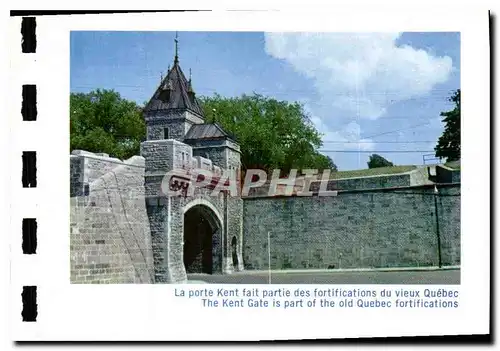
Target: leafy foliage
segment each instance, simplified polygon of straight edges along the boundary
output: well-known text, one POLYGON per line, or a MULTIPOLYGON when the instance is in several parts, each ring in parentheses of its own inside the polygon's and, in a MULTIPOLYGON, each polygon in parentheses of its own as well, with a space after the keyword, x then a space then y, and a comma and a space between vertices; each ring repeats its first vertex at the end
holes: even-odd
POLYGON ((112 90, 98 90, 87 93, 70 93, 70 150, 81 149, 93 152, 102 152, 107 153, 111 156, 123 159, 139 154, 140 143, 145 136, 145 126, 142 116, 140 107, 134 102, 121 98, 120 94, 112 90))
POLYGON ((321 154, 317 150, 322 144, 320 135, 308 117, 301 104, 275 100, 257 94, 231 98, 226 98, 219 95, 201 98, 207 122, 216 122, 233 135, 240 145, 242 153, 242 163, 244 169, 258 168, 267 170, 275 168, 280 168, 284 174, 291 169, 337 169, 331 158, 321 154))
MULTIPOLYGON (((255 94, 250 96, 245 95, 235 98, 225 98, 218 95, 201 98, 205 113, 207 123, 217 122, 239 142, 242 152, 243 168, 281 169, 284 174, 293 168, 302 169, 312 168, 338 170, 331 158, 316 151, 321 145, 321 136, 310 121, 302 106, 298 103, 280 101, 255 94)), ((140 108, 136 103, 122 98, 118 93, 112 90, 97 90, 86 94, 73 92, 70 97, 70 130, 71 150, 82 149, 93 152, 103 152, 124 160, 139 153, 140 143, 145 135, 145 127, 140 108)))
POLYGON ((454 103, 455 107, 451 111, 441 112, 440 116, 445 117, 441 120, 445 125, 445 129, 438 141, 438 145, 434 148, 436 152, 435 156, 441 158, 446 158, 447 162, 459 160, 461 154, 460 121, 461 117, 460 102, 460 88, 450 97, 449 101, 454 103))
POLYGON ((369 169, 383 167, 390 167, 394 166, 394 164, 383 157, 377 154, 373 154, 369 157, 368 166, 369 169))

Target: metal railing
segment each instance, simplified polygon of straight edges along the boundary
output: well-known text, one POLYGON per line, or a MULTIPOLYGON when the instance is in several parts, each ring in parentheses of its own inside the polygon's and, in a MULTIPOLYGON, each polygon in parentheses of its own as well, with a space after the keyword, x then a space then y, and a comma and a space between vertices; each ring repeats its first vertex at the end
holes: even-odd
POLYGON ((425 154, 422 156, 423 160, 423 165, 430 164, 441 164, 443 163, 441 158, 435 156, 435 154, 425 154))

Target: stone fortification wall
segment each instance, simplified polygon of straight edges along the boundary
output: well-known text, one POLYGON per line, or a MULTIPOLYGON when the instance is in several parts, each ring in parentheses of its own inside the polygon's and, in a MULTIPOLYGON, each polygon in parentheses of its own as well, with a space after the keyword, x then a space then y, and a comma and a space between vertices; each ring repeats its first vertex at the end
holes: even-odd
POLYGON ((415 266, 438 266, 438 229, 441 242, 442 265, 460 265, 460 185, 438 186, 439 192, 435 203, 434 185, 426 186, 386 189, 353 191, 341 191, 335 197, 257 197, 244 199, 243 222, 243 256, 246 269, 268 269, 268 232, 270 232, 271 264, 272 269, 341 268, 371 268, 415 266))
POLYGON ((125 161, 121 161, 102 154, 98 155, 87 152, 75 151, 71 157, 71 214, 70 225, 71 259, 71 283, 154 283, 150 228, 146 210, 144 182, 144 158, 137 156, 125 161))

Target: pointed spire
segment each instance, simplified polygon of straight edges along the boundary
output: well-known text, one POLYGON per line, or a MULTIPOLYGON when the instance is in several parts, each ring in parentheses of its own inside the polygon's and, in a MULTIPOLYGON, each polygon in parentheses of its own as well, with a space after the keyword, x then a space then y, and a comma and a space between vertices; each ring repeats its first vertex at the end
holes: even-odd
POLYGON ((192 83, 192 71, 189 69, 189 75, 183 73, 179 63, 178 33, 175 34, 174 41, 175 45, 174 52, 174 65, 169 65, 167 73, 161 72, 162 80, 150 101, 153 102, 148 105, 148 109, 143 110, 146 113, 156 111, 166 111, 184 109, 189 110, 200 117, 204 119, 204 114, 200 104, 196 98, 192 83))
POLYGON ((192 87, 191 70, 190 68, 189 73, 188 87, 187 91, 189 98, 192 102, 195 100, 195 93, 192 87))
POLYGON ((175 52, 174 65, 178 63, 178 33, 176 30, 176 36, 174 40, 175 44, 175 52))
POLYGON ((189 70, 188 90, 188 92, 193 93, 192 83, 191 74, 191 67, 189 70))

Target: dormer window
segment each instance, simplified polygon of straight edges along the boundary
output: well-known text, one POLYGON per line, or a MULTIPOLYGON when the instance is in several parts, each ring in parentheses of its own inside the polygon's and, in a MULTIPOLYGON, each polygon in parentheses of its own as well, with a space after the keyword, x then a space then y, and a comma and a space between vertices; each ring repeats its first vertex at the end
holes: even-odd
POLYGON ((168 102, 170 99, 170 90, 165 89, 160 92, 159 99, 164 102, 168 102))
POLYGON ((164 139, 169 139, 169 128, 164 128, 163 131, 164 135, 164 139))
POLYGON ((162 88, 159 95, 159 99, 164 102, 169 102, 170 100, 171 93, 173 89, 172 86, 172 82, 169 80, 166 85, 162 88))

